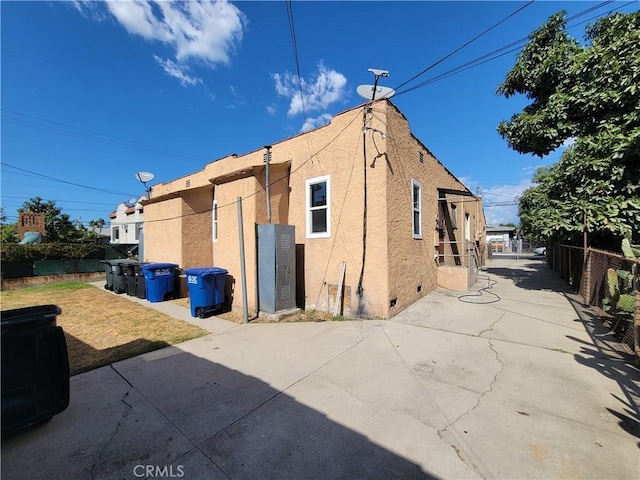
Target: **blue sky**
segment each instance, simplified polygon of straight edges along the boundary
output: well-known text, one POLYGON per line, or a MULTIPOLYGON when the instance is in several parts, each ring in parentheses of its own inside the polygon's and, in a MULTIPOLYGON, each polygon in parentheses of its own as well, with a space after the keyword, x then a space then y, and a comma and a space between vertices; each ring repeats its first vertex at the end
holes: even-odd
POLYGON ((513 153, 495 131, 498 123, 524 108, 527 99, 498 97, 495 90, 515 61, 517 50, 437 81, 438 76, 526 37, 553 13, 566 8, 569 17, 595 9, 569 22, 569 33, 582 41, 585 24, 612 10, 627 12, 638 10, 638 2, 515 2, 386 2, 382 1, 330 2, 294 1, 291 6, 307 123, 302 113, 290 23, 285 2, 137 2, 1 2, 2 207, 11 221, 22 203, 35 195, 53 201, 75 220, 107 219, 117 204, 144 193, 144 188, 134 177, 136 171, 154 172, 154 183, 169 181, 200 169, 209 162, 233 153, 243 154, 328 122, 333 115, 362 103, 355 90, 358 85, 374 83, 369 68, 387 69, 391 74, 379 83, 394 89, 523 6, 528 6, 466 47, 402 87, 392 101, 407 118, 415 135, 467 186, 484 194, 488 223, 518 222, 516 206, 491 206, 511 202, 528 185, 534 168, 557 161, 560 151, 542 158, 513 153))

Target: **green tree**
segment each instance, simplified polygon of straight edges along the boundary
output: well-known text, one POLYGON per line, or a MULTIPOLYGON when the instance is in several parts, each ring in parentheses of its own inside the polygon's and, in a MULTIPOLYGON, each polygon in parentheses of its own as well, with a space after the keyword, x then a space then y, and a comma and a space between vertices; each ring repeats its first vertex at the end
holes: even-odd
POLYGON ((516 152, 544 156, 570 140, 574 143, 564 151, 558 163, 540 170, 534 175, 533 186, 521 195, 519 209, 523 231, 536 238, 545 237, 557 241, 578 241, 584 228, 590 233, 591 243, 605 246, 618 245, 624 233, 630 230, 637 236, 640 229, 640 79, 640 12, 611 15, 587 26, 584 45, 570 37, 566 31, 565 11, 550 17, 546 23, 530 35, 530 41, 518 56, 516 63, 498 89, 498 93, 508 98, 517 94, 525 95, 532 102, 509 120, 499 123, 498 132, 516 152))
POLYGON ((18 226, 17 222, 7 223, 7 218, 4 212, 4 207, 0 207, 0 243, 18 243, 18 226))

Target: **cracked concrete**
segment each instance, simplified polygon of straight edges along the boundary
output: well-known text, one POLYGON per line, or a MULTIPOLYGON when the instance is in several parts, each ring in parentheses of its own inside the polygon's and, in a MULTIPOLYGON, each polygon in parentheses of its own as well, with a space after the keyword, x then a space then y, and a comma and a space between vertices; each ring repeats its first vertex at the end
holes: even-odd
POLYGON ((92 480, 96 478, 95 470, 98 464, 102 462, 103 455, 105 451, 108 447, 111 442, 116 438, 119 432, 122 423, 130 413, 133 406, 127 402, 126 399, 129 395, 134 386, 129 385, 129 389, 125 392, 123 397, 121 398, 121 402, 126 406, 121 417, 118 421, 114 428, 113 434, 109 438, 99 452, 95 463, 91 467, 90 472, 92 480))
MULTIPOLYGON (((213 317, 204 320, 211 335, 114 364, 71 378, 71 406, 47 424, 20 432, 2 441, 2 475, 14 479, 134 479, 140 464, 170 469, 190 479, 259 479, 520 478, 638 478, 638 395, 638 370, 594 344, 586 324, 576 314, 555 277, 538 259, 495 263, 486 268, 497 303, 472 305, 458 300, 459 294, 438 289, 391 320, 237 325, 213 317), (513 277, 526 276, 526 282, 513 283, 513 277)), ((171 308, 169 313, 181 319, 191 318, 188 309, 171 308)), ((162 310, 165 302, 145 305, 162 310)))

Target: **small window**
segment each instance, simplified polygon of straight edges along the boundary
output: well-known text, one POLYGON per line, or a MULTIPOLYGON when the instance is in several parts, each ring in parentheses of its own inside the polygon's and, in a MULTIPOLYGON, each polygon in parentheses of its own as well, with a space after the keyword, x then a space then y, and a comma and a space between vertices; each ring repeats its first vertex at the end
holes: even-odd
POLYGON ((422 185, 417 181, 412 179, 412 218, 413 238, 422 239, 422 185))
POLYGON ((135 226, 135 240, 138 241, 140 240, 140 237, 143 230, 143 223, 141 222, 137 222, 135 226))
POLYGON ((218 241, 218 205, 217 200, 213 200, 212 211, 212 239, 213 243, 218 241))
POLYGON ((112 241, 116 241, 119 240, 119 231, 120 231, 118 226, 114 226, 113 228, 112 226, 112 232, 111 239, 112 241))
POLYGON ((331 219, 330 214, 330 177, 328 176, 314 178, 306 181, 306 208, 307 212, 306 219, 306 228, 307 238, 327 238, 331 237, 330 226, 331 219))
POLYGON ((424 154, 423 152, 419 152, 419 159, 420 163, 424 163, 424 154))

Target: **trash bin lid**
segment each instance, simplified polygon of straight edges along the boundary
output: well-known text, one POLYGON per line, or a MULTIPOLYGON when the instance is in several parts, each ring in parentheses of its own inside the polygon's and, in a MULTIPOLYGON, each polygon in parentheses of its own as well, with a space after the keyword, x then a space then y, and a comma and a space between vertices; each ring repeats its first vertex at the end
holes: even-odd
POLYGON ((14 309, 2 311, 1 322, 5 327, 8 323, 12 325, 23 323, 47 321, 49 319, 54 318, 61 314, 61 310, 59 306, 50 304, 48 305, 41 305, 14 309))
POLYGON ((226 269, 218 267, 197 267, 193 268, 187 269, 184 272, 185 274, 190 275, 203 276, 201 277, 214 275, 227 274, 228 272, 226 269))
POLYGON ((144 270, 152 270, 170 268, 177 268, 178 266, 177 264, 169 263, 158 263, 153 262, 149 263, 145 263, 140 265, 140 267, 144 270))
POLYGON ((109 260, 105 260, 104 262, 110 265, 119 265, 130 262, 132 260, 126 259, 113 259, 109 260))

